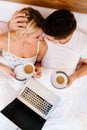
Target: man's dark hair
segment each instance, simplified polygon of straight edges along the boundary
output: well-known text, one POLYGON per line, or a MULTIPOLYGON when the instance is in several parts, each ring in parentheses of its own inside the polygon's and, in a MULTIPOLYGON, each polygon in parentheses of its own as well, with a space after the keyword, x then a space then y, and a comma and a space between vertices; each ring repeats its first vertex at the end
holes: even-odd
POLYGON ((61 40, 59 39, 63 39, 67 37, 71 34, 73 33, 76 28, 76 20, 73 13, 66 9, 59 9, 61 10, 57 10, 55 11, 46 18, 46 26, 47 24, 46 30, 44 30, 46 34, 52 36, 56 39, 61 40))

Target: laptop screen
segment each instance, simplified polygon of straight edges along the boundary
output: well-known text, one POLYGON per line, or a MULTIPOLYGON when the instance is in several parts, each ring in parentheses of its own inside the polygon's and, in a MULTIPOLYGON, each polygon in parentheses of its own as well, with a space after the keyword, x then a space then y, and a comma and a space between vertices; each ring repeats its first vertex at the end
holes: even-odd
POLYGON ((44 124, 46 120, 44 119, 35 112, 21 102, 17 99, 16 99, 11 103, 6 107, 6 108, 1 111, 1 113, 2 113, 9 119, 23 130, 41 130, 41 129, 44 124))

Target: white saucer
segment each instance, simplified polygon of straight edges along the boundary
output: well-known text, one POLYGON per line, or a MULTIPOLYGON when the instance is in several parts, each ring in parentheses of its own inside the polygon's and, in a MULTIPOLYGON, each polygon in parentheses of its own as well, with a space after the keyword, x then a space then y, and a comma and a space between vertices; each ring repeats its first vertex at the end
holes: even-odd
POLYGON ((18 65, 14 70, 14 71, 16 75, 16 77, 15 78, 20 81, 25 81, 26 80, 25 75, 23 72, 23 67, 25 66, 21 65, 18 65))
POLYGON ((61 71, 57 71, 53 73, 51 77, 51 81, 52 85, 56 88, 61 89, 65 88, 67 83, 69 82, 68 76, 65 72, 61 71), (58 76, 59 77, 62 76, 64 80, 64 82, 62 83, 58 83, 57 81, 58 76))

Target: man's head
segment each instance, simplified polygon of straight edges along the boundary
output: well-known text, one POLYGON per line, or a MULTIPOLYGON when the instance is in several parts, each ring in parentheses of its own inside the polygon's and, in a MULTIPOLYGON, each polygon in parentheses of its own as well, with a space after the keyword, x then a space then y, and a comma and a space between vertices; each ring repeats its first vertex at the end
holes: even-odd
POLYGON ((73 13, 68 10, 64 9, 59 9, 61 10, 57 10, 55 11, 46 18, 46 21, 47 27, 45 31, 45 35, 46 34, 53 37, 57 40, 65 39, 71 35, 73 35, 71 34, 75 31, 76 27, 76 20, 73 14, 73 13))

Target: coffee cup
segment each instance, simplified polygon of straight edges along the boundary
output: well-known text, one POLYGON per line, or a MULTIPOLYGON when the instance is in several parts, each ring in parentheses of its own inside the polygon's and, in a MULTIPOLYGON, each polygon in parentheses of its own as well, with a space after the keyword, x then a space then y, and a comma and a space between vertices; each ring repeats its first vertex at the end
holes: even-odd
POLYGON ((66 86, 69 81, 68 75, 66 73, 62 71, 57 71, 53 73, 51 77, 51 81, 52 85, 56 88, 61 89, 65 88, 66 86))
POLYGON ((31 77, 32 77, 35 71, 35 66, 31 63, 26 63, 23 67, 23 72, 26 78, 31 77))
POLYGON ((33 76, 35 69, 34 65, 33 64, 28 62, 29 63, 27 63, 23 65, 19 65, 15 67, 14 71, 16 75, 16 77, 15 78, 20 81, 24 81, 28 78, 33 76))

